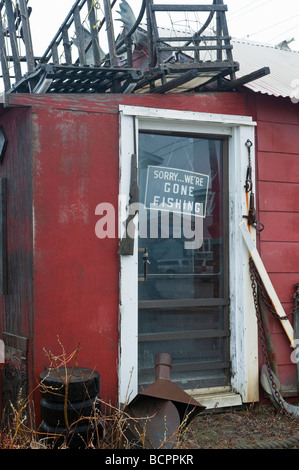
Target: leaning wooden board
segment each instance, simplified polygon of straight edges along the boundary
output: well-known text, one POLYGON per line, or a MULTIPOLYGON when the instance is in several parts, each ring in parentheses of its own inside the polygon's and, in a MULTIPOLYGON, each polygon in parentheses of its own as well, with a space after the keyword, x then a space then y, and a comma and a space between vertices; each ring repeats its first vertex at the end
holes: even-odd
POLYGON ((249 252, 253 260, 257 270, 261 278, 268 295, 271 300, 274 307, 281 320, 280 320, 283 328, 288 337, 292 347, 295 348, 293 327, 292 326, 288 319, 282 320, 286 315, 267 272, 256 247, 253 241, 245 221, 243 221, 239 226, 249 252))

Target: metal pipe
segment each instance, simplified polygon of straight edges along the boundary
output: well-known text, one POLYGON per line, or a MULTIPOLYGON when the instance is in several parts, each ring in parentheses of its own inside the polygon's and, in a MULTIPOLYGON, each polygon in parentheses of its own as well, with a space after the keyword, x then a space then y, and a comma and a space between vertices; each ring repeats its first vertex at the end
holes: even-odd
POLYGON ((172 358, 170 354, 166 353, 161 353, 156 355, 155 361, 156 373, 156 379, 161 379, 170 380, 172 364, 172 358))

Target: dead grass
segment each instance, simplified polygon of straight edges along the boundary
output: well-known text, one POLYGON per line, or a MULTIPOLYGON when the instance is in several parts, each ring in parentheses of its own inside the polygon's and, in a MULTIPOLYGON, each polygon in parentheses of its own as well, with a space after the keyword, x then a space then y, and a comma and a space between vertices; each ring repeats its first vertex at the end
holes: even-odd
POLYGON ((198 415, 188 428, 182 437, 180 443, 180 448, 189 449, 226 449, 241 448, 250 446, 255 447, 270 448, 274 445, 278 448, 285 448, 285 442, 289 442, 293 438, 298 438, 298 444, 288 443, 294 448, 299 448, 299 419, 292 419, 278 412, 270 405, 260 405, 256 404, 240 410, 229 410, 225 412, 214 411, 198 415))
MULTIPOLYGON (((290 438, 297 438, 298 442, 293 442, 288 447, 299 450, 299 419, 291 419, 277 411, 271 406, 254 405, 240 410, 216 411, 206 412, 199 415, 185 428, 182 426, 174 437, 174 449, 236 449, 250 446, 254 447, 271 448, 274 442, 276 448, 286 448, 285 442, 289 442, 290 438)), ((13 419, 9 427, 3 428, 0 432, 0 449, 64 449, 69 447, 67 439, 59 434, 46 436, 26 424, 25 407, 20 410, 13 410, 13 419)), ((81 449, 131 449, 132 445, 126 435, 126 429, 132 425, 132 418, 123 411, 103 403, 106 413, 102 413, 97 410, 94 415, 89 418, 91 422, 95 420, 103 427, 103 434, 94 434, 90 440, 82 443, 81 449)), ((139 448, 146 448, 146 428, 144 428, 144 434, 140 433, 139 448)), ((160 448, 163 449, 163 442, 160 448)))
MULTIPOLYGON (((61 379, 62 385, 57 389, 47 387, 44 378, 35 389, 56 395, 60 395, 61 389, 65 389, 64 402, 64 418, 65 426, 62 432, 45 433, 40 427, 36 427, 35 420, 34 404, 32 400, 33 393, 25 399, 22 398, 22 390, 19 391, 19 397, 16 404, 10 403, 5 412, 0 429, 0 449, 55 449, 78 448, 78 444, 81 449, 133 449, 137 443, 139 449, 147 447, 148 437, 146 433, 148 418, 136 419, 126 413, 126 404, 120 409, 97 398, 94 403, 92 412, 89 417, 83 416, 74 422, 69 423, 67 414, 68 398, 68 389, 72 376, 72 372, 78 365, 77 361, 80 350, 79 346, 73 353, 67 354, 58 337, 58 342, 62 352, 56 355, 51 352, 44 351, 49 361, 48 371, 55 370, 61 379), (80 425, 89 430, 82 435, 78 434, 77 430, 80 425), (65 373, 61 374, 61 367, 65 373), (134 442, 131 441, 134 436, 134 442), (69 368, 71 372, 67 372, 69 368)), ((160 448, 166 445, 170 439, 177 442, 186 423, 183 422, 175 434, 169 437, 165 438, 165 442, 161 442, 160 448)))
MULTIPOLYGON (((257 404, 239 410, 233 409, 222 411, 216 409, 199 415, 186 427, 186 422, 182 423, 180 427, 171 439, 174 449, 233 449, 242 448, 247 446, 269 448, 274 444, 278 448, 285 448, 286 442, 289 447, 299 449, 299 419, 292 419, 276 411, 272 405, 265 406, 257 404)), ((87 419, 91 426, 97 424, 87 440, 82 440, 81 448, 98 449, 132 449, 132 443, 128 437, 128 428, 133 429, 138 441, 138 448, 147 448, 146 419, 143 419, 143 426, 126 413, 125 408, 119 409, 100 400, 95 403, 93 413, 87 418, 83 417, 68 426, 67 432, 63 434, 45 435, 35 424, 35 408, 30 396, 24 400, 20 390, 20 397, 17 404, 9 406, 9 419, 3 420, 0 430, 0 449, 64 449, 70 447, 70 438, 76 425, 87 419)), ((51 368, 66 367, 72 359, 73 367, 77 366, 79 348, 73 353, 68 356, 59 342, 63 353, 57 356, 47 352, 51 368)), ((160 447, 162 451, 167 442, 163 442, 160 447)))

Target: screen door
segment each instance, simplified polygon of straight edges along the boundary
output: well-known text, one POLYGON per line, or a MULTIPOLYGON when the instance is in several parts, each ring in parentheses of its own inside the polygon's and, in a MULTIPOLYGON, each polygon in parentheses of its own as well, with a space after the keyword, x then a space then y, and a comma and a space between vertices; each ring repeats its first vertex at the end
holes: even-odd
POLYGON ((227 141, 223 137, 186 134, 157 133, 142 131, 139 135, 139 150, 138 173, 140 207, 139 216, 138 265, 138 374, 139 390, 155 381, 155 356, 159 353, 170 353, 173 362, 171 379, 184 389, 196 389, 230 385, 229 331, 228 240, 227 141))

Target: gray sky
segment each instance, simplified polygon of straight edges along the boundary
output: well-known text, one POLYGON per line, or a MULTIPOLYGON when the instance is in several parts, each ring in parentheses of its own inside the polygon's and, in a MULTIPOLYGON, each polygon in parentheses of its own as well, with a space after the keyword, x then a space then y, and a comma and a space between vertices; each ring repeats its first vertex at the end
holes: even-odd
MULTIPOLYGON (((247 37, 251 40, 269 43, 274 45, 285 39, 294 38, 296 40, 290 45, 293 50, 299 51, 299 0, 227 0, 223 2, 228 6, 227 17, 229 32, 232 37, 243 38, 247 37)), ((43 53, 60 26, 73 4, 75 0, 31 0, 29 2, 33 9, 31 17, 31 25, 35 55, 39 55, 43 53)), ((141 0, 128 0, 128 2, 138 15, 141 0)), ((213 0, 186 0, 186 3, 197 3, 210 4, 213 0)), ((168 3, 182 3, 182 1, 177 0, 173 0, 168 3)), ((102 0, 98 0, 99 5, 103 4, 102 0)))

